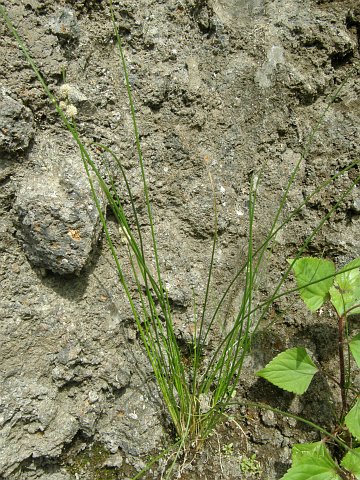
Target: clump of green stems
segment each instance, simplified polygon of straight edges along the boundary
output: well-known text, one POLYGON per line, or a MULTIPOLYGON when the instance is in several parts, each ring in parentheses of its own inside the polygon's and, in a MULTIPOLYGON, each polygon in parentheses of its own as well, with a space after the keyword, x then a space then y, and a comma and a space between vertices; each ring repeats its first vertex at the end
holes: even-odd
MULTIPOLYGON (((267 165, 260 171, 257 182, 252 180, 249 197, 249 230, 245 261, 223 293, 213 313, 209 314, 209 301, 217 240, 217 199, 213 187, 214 229, 210 264, 202 304, 194 309, 194 332, 191 347, 190 358, 185 359, 175 333, 171 307, 161 271, 153 215, 132 94, 121 40, 118 30, 111 0, 110 9, 122 69, 124 74, 131 114, 151 240, 150 255, 148 245, 144 245, 144 231, 139 219, 132 190, 119 157, 107 146, 96 144, 116 165, 123 179, 124 187, 130 201, 132 213, 132 219, 126 216, 123 195, 112 180, 107 183, 81 139, 75 123, 67 118, 43 78, 10 20, 4 8, 0 6, 0 12, 64 124, 78 145, 85 170, 108 244, 115 262, 119 278, 127 298, 143 344, 152 366, 157 383, 178 437, 176 459, 181 450, 190 446, 200 446, 221 419, 232 400, 242 373, 243 362, 251 347, 252 338, 275 300, 296 290, 281 292, 282 287, 291 270, 289 266, 269 297, 259 304, 254 304, 254 296, 265 255, 272 247, 277 234, 304 208, 311 198, 327 187, 337 178, 354 167, 358 162, 353 163, 324 182, 293 211, 281 221, 288 195, 301 163, 307 155, 324 117, 334 99, 338 97, 343 85, 338 88, 311 134, 285 188, 277 210, 265 239, 259 247, 255 248, 253 236, 257 189, 267 165), (229 332, 225 334, 211 355, 206 350, 206 345, 216 325, 221 309, 241 277, 243 283, 241 304, 229 332), (127 242, 128 264, 133 272, 130 280, 125 276, 123 263, 109 229, 99 196, 96 181, 101 188, 127 242), (203 359, 206 353, 210 355, 204 367, 203 359), (131 287, 134 282, 136 286, 136 294, 131 287)), ((325 223, 349 194, 358 180, 357 178, 339 197, 331 209, 316 226, 300 248, 295 258, 300 257, 325 223)))

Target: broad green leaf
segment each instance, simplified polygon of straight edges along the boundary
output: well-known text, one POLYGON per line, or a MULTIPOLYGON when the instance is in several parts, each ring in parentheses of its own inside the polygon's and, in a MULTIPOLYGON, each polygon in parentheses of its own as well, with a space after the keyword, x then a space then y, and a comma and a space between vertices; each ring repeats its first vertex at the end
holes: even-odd
POLYGON ((290 468, 287 472, 280 480, 341 480, 341 477, 337 473, 337 469, 327 464, 326 460, 313 459, 309 458, 307 463, 306 463, 290 468))
POLYGON ((360 366, 360 334, 358 334, 352 339, 349 345, 351 352, 359 368, 360 366))
MULTIPOLYGON (((304 258, 297 259, 292 266, 294 272, 301 297, 309 309, 313 312, 320 308, 329 296, 329 290, 333 283, 335 272, 335 266, 332 261, 309 257, 302 257, 304 258)), ((288 263, 292 264, 294 260, 288 259, 288 263)))
POLYGON ((356 448, 356 449, 351 450, 346 454, 341 463, 342 468, 343 467, 355 475, 356 480, 360 480, 360 448, 356 448))
POLYGON ((360 313, 360 258, 357 258, 341 269, 335 278, 334 284, 330 289, 331 301, 340 316, 350 310, 349 315, 357 314, 360 313))
POLYGON ((332 462, 331 456, 328 450, 323 442, 319 441, 319 442, 306 443, 293 445, 292 450, 292 462, 293 466, 297 465, 303 462, 304 458, 307 456, 312 456, 312 457, 316 456, 326 458, 331 462, 332 462))
POLYGON ((264 378, 273 384, 285 390, 298 394, 303 394, 307 389, 313 377, 317 371, 317 369, 304 348, 299 348, 295 347, 285 351, 276 356, 272 361, 268 363, 266 367, 255 374, 263 378, 264 378))
POLYGON ((357 399, 356 403, 355 404, 345 417, 345 423, 351 433, 356 439, 360 441, 360 399, 357 399))
POLYGON ((293 447, 292 455, 293 465, 281 479, 282 480, 342 480, 338 473, 338 468, 326 447, 320 441, 312 444, 298 444, 293 447))

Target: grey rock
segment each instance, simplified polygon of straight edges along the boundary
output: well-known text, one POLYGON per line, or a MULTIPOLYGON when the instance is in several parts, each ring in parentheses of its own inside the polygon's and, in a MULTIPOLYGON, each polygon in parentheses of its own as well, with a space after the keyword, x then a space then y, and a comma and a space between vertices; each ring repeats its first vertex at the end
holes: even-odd
POLYGON ((87 97, 75 87, 73 86, 72 85, 68 95, 69 102, 74 105, 78 107, 83 106, 85 106, 89 104, 87 97))
POLYGON ((65 472, 57 472, 55 473, 45 474, 40 477, 39 476, 39 480, 73 480, 74 477, 73 477, 69 474, 65 472))
POLYGON ((51 426, 46 430, 42 442, 38 441, 34 442, 32 457, 35 458, 51 455, 56 456, 61 454, 64 443, 69 443, 75 436, 79 429, 79 424, 75 417, 67 412, 65 408, 58 412, 56 419, 52 422, 51 426))
POLYGON ((79 425, 83 434, 90 438, 95 435, 96 431, 96 425, 98 416, 96 412, 86 412, 86 414, 82 415, 79 419, 79 425))
POLYGON ((356 214, 360 214, 360 197, 356 198, 355 198, 352 205, 352 209, 356 214))
POLYGON ((109 457, 103 464, 103 467, 112 468, 120 468, 123 462, 123 460, 122 456, 120 452, 117 452, 109 457))
POLYGON ((128 386, 132 372, 128 367, 126 360, 124 356, 113 350, 114 355, 112 359, 111 356, 107 361, 103 362, 99 369, 99 374, 103 380, 107 381, 107 384, 116 389, 122 389, 127 386, 128 386))
POLYGON ((91 404, 96 403, 99 399, 99 395, 94 391, 90 391, 88 395, 89 403, 91 404))
POLYGON ((65 8, 54 17, 51 22, 50 25, 51 32, 57 36, 61 42, 76 41, 80 35, 80 31, 76 16, 74 12, 70 9, 65 8))
POLYGON ((6 92, 5 88, 0 88, 0 152, 14 152, 26 149, 29 145, 34 133, 34 124, 33 115, 30 109, 26 107, 22 102, 14 99, 6 92))
POLYGON ((265 425, 271 427, 271 426, 275 426, 277 422, 277 420, 274 413, 271 411, 266 411, 261 413, 261 418, 264 424, 265 425))
POLYGON ((47 149, 48 158, 41 158, 46 163, 41 170, 25 177, 19 184, 15 206, 17 217, 17 235, 31 264, 62 275, 67 274, 79 274, 90 259, 90 255, 99 237, 101 226, 99 215, 94 203, 86 175, 82 170, 82 161, 73 151, 66 159, 58 144, 54 141, 51 148, 47 149))
POLYGON ((56 366, 52 371, 52 378, 54 382, 58 387, 62 387, 72 380, 74 379, 75 373, 74 371, 68 368, 61 366, 56 366))
POLYGON ((79 424, 76 418, 68 412, 70 406, 63 401, 56 406, 57 389, 43 384, 36 378, 29 378, 25 380, 13 377, 2 383, 0 403, 0 424, 2 428, 0 439, 0 470, 6 478, 13 478, 12 474, 21 463, 31 458, 38 458, 46 456, 56 456, 61 454, 63 444, 72 441, 79 428, 79 424))
POLYGON ((273 45, 268 51, 266 60, 263 64, 258 70, 255 77, 255 81, 259 83, 260 86, 264 88, 268 88, 272 86, 274 73, 276 70, 277 66, 284 63, 284 51, 282 47, 277 45, 273 45))
POLYGON ((209 4, 213 9, 215 14, 223 24, 233 28, 241 22, 245 22, 249 19, 263 14, 265 0, 210 0, 209 4))
POLYGON ((58 366, 53 369, 52 374, 52 378, 58 387, 62 387, 68 383, 72 381, 77 383, 81 383, 88 379, 92 376, 90 369, 85 368, 80 365, 73 367, 66 367, 58 366))
POLYGON ((64 365, 71 363, 72 364, 76 362, 81 351, 81 347, 77 344, 76 345, 68 344, 58 353, 57 358, 58 362, 64 365))
POLYGON ((156 82, 150 86, 148 85, 144 85, 143 92, 144 97, 146 105, 147 105, 151 108, 157 109, 162 105, 166 97, 168 88, 168 80, 162 77, 158 77, 156 82))
POLYGON ((98 424, 99 438, 105 445, 111 453, 116 453, 119 447, 127 454, 138 456, 156 447, 159 443, 163 435, 163 430, 158 418, 156 404, 154 405, 152 398, 139 389, 128 388, 125 392, 114 404, 113 408, 104 416, 100 419, 98 424))

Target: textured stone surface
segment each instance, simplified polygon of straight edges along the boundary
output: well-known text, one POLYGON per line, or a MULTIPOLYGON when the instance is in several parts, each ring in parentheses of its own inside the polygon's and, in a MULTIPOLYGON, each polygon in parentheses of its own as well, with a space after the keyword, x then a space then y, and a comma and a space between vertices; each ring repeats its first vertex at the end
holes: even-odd
POLYGON ((59 39, 61 43, 73 41, 78 39, 80 33, 76 15, 74 11, 70 9, 65 8, 57 12, 50 22, 50 29, 59 39))
POLYGON ((61 453, 63 445, 73 439, 79 428, 78 420, 68 411, 69 404, 56 405, 57 389, 42 383, 36 378, 21 380, 13 375, 12 378, 8 378, 3 382, 0 406, 2 413, 1 421, 2 425, 2 435, 0 441, 1 461, 0 468, 6 478, 28 458, 40 458, 47 455, 56 456, 61 453), (17 428, 17 424, 21 424, 25 421, 25 428, 17 428), (6 440, 10 434, 13 439, 13 443, 6 440))
POLYGON ((22 102, 14 99, 10 96, 5 88, 0 86, 0 152, 15 152, 19 150, 25 150, 29 145, 31 139, 34 133, 34 124, 33 115, 30 109, 24 106, 22 102))
MULTIPOLYGON (((213 198, 216 193, 219 235, 209 302, 210 311, 246 256, 251 175, 261 172, 253 229, 255 248, 263 241, 299 155, 337 87, 347 78, 336 102, 331 105, 291 188, 283 213, 288 216, 320 183, 360 158, 359 11, 358 0, 126 0, 114 3, 132 85, 156 227, 161 266, 174 317, 175 331, 185 351, 194 334, 194 299, 200 312, 207 280, 214 223, 213 198)), ((81 453, 98 443, 108 450, 109 460, 103 458, 100 465, 110 465, 115 478, 131 477, 161 443, 169 424, 156 387, 106 242, 98 242, 100 227, 77 150, 5 25, 0 21, 0 80, 7 92, 1 98, 6 112, 0 119, 0 275, 1 291, 0 314, 0 478, 19 480, 98 480, 90 467, 79 468, 81 453)), ((131 183, 147 249, 151 244, 126 92, 107 3, 97 1, 3 0, 33 58, 56 96, 78 108, 77 127, 87 146, 97 141, 115 149, 131 183), (65 85, 69 86, 66 98, 60 98, 65 85)), ((337 399, 336 389, 318 379, 310 396, 297 402, 260 382, 252 374, 282 349, 300 343, 318 355, 332 374, 337 339, 335 319, 312 315, 302 309, 301 302, 281 297, 272 312, 275 327, 256 343, 253 355, 247 359, 237 393, 256 401, 274 402, 316 421, 316 416, 329 423, 328 398, 337 399)), ((241 432, 231 421, 190 464, 187 478, 238 479, 240 455, 256 453, 266 480, 279 480, 289 464, 291 443, 317 438, 294 423, 245 409, 239 417, 241 432), (218 442, 232 445, 238 457, 220 456, 218 442)), ((308 203, 294 222, 278 234, 268 262, 260 272, 258 300, 266 298, 287 266, 286 262, 360 172, 355 167, 308 203)), ((333 258, 339 266, 359 255, 359 193, 355 190, 312 242, 310 254, 333 258)), ((241 304, 241 278, 219 318, 219 332, 227 331, 241 304)), ((109 227, 122 260, 126 249, 109 211, 109 227)), ((121 175, 117 172, 113 180, 123 189, 121 175)), ((131 277, 131 268, 124 261, 124 273, 131 277)), ((125 194, 125 211, 132 212, 125 194)), ((162 477, 155 469, 149 478, 162 477)), ((211 335, 208 351, 216 344, 211 335)))
POLYGON ((31 264, 62 275, 67 274, 79 273, 89 261, 90 255, 98 240, 101 229, 100 218, 94 202, 86 175, 84 171, 80 155, 75 150, 66 155, 57 139, 46 138, 39 148, 38 153, 32 152, 30 157, 38 166, 37 172, 25 176, 19 184, 16 197, 15 210, 17 217, 17 235, 31 264))

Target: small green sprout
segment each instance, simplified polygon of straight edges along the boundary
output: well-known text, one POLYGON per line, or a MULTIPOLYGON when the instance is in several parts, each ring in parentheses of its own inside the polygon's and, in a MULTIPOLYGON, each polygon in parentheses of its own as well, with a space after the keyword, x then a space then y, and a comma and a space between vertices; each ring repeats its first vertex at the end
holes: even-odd
POLYGON ((255 453, 250 456, 251 457, 244 456, 241 458, 240 467, 241 472, 248 475, 255 477, 259 476, 263 473, 260 462, 256 459, 256 455, 255 453))
POLYGON ((234 453, 234 447, 233 443, 229 443, 222 446, 222 453, 226 456, 232 456, 234 453))

